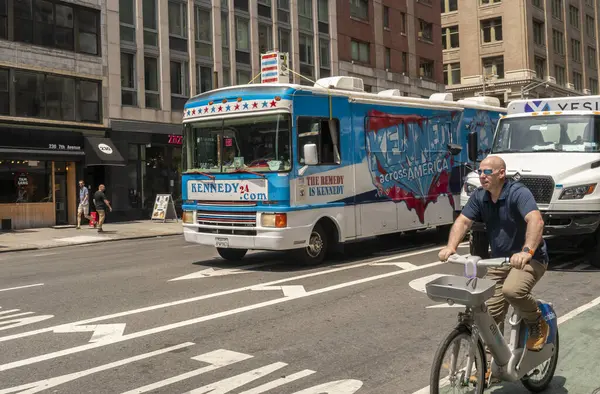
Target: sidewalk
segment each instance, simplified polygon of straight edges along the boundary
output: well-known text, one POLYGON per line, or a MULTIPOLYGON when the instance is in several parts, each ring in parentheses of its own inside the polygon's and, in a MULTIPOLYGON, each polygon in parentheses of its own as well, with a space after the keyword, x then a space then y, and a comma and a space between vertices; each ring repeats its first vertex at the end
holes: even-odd
POLYGON ((82 225, 82 229, 78 231, 75 227, 63 228, 44 228, 17 230, 9 232, 0 232, 0 253, 27 250, 52 248, 73 245, 131 239, 148 238, 163 236, 182 234, 182 222, 169 221, 164 223, 157 221, 144 220, 128 222, 104 224, 104 232, 98 234, 97 230, 86 225, 82 225))

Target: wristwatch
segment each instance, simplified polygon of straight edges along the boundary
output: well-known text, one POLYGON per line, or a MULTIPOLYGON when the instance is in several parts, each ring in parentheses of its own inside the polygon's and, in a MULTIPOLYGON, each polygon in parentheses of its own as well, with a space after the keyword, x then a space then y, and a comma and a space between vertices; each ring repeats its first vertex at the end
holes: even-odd
POLYGON ((534 255, 534 250, 533 250, 526 246, 522 250, 523 252, 528 253, 532 256, 534 255))

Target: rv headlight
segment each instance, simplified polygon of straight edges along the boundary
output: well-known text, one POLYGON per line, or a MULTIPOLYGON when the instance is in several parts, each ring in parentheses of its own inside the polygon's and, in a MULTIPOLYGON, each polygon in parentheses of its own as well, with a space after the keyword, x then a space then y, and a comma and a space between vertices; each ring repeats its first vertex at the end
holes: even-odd
POLYGON ((559 199, 563 200, 574 199, 581 199, 585 196, 590 194, 594 192, 596 185, 596 183, 593 184, 579 185, 578 186, 568 187, 564 189, 559 198, 559 199))
POLYGON ((269 227, 282 228, 287 227, 287 215, 284 213, 279 213, 275 214, 271 213, 263 213, 261 216, 261 223, 262 227, 269 227))
POLYGON ((194 222, 194 211, 183 211, 182 219, 183 223, 188 224, 193 224, 194 222))
POLYGON ((465 182, 463 188, 468 197, 469 196, 477 189, 477 186, 474 185, 467 182, 465 182))

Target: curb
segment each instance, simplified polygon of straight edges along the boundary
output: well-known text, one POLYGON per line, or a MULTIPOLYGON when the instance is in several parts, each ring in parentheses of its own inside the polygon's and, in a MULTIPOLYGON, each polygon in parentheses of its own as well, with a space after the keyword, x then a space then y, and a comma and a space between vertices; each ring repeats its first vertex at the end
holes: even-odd
POLYGON ((39 250, 50 249, 73 246, 85 245, 101 243, 105 243, 119 241, 124 241, 140 239, 145 239, 165 237, 169 237, 173 236, 182 235, 182 233, 164 233, 166 234, 134 236, 112 239, 90 241, 70 244, 62 244, 32 247, 28 247, 9 249, 4 250, 0 249, 0 254, 13 252, 17 252, 39 250))

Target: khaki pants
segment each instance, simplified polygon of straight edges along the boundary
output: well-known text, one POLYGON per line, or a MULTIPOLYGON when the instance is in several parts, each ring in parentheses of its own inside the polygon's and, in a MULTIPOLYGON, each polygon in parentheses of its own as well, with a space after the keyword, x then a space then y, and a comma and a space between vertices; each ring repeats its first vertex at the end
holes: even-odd
POLYGON ((102 226, 105 219, 105 210, 96 209, 99 217, 98 222, 98 228, 99 230, 102 229, 102 226))
POLYGON ((504 332, 504 322, 508 309, 509 303, 518 310, 526 323, 532 323, 536 321, 541 314, 538 308, 535 298, 532 296, 531 291, 535 284, 539 281, 546 271, 547 266, 535 260, 531 260, 522 270, 510 267, 494 269, 489 269, 484 278, 496 281, 495 294, 487 302, 488 310, 499 326, 501 334, 504 332))

